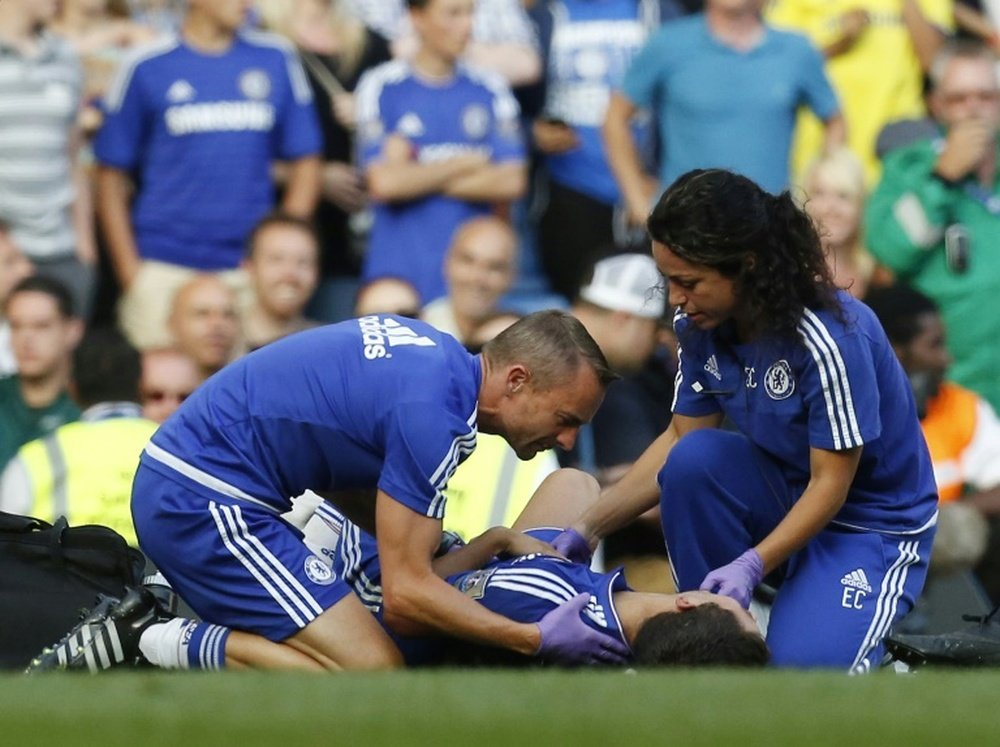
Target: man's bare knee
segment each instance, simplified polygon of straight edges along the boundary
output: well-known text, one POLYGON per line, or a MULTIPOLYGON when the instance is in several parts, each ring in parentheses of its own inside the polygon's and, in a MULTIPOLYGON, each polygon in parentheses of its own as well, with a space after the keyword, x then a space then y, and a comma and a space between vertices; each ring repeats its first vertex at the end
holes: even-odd
POLYGON ((352 594, 342 599, 284 642, 297 652, 313 660, 322 668, 333 671, 348 670, 365 670, 398 668, 404 665, 402 654, 371 613, 361 603, 357 597, 352 594))

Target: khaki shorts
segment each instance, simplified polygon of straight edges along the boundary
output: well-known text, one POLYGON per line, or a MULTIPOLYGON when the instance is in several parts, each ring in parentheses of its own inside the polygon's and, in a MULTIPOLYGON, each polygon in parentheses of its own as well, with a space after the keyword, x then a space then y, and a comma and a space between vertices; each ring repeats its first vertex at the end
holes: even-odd
MULTIPOLYGON (((172 345, 172 337, 167 324, 173 299, 178 289, 202 271, 153 260, 143 262, 129 290, 123 294, 118 307, 118 316, 120 328, 132 344, 140 350, 145 350, 172 345)), ((248 278, 242 268, 215 273, 235 290, 237 295, 240 314, 244 312, 248 305, 251 294, 248 278)))

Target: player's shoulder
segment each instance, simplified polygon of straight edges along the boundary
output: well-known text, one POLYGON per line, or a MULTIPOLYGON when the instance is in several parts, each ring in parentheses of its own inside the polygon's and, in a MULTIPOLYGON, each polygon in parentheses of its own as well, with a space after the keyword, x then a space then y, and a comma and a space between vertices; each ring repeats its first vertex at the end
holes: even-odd
POLYGON ((378 93, 389 87, 402 83, 412 77, 412 66, 405 60, 396 59, 384 62, 371 68, 363 73, 359 80, 356 90, 359 95, 363 93, 378 93))
POLYGON ((838 358, 851 349, 857 350, 864 347, 874 349, 888 344, 880 323, 872 310, 863 303, 844 291, 837 291, 837 306, 833 308, 805 309, 798 328, 799 335, 806 348, 815 358, 817 354, 838 358))
POLYGON ((245 29, 238 32, 238 37, 242 43, 263 53, 269 53, 286 57, 297 57, 298 54, 295 47, 290 40, 283 36, 275 33, 256 29, 245 29))
POLYGON ((119 72, 126 74, 140 68, 149 68, 157 62, 169 57, 173 53, 181 48, 182 42, 178 34, 170 32, 159 35, 155 38, 135 46, 125 54, 119 66, 119 72))

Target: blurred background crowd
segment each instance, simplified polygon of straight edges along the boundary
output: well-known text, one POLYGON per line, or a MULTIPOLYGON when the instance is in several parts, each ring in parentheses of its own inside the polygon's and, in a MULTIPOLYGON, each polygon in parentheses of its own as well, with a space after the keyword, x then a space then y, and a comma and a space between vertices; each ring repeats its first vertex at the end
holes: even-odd
MULTIPOLYGON (((145 0, 2 0, 0 18, 0 510, 108 524, 134 541, 127 507, 131 473, 148 436, 202 381, 233 359, 296 330, 387 311, 426 320, 476 349, 520 315, 551 306, 573 311, 622 375, 571 454, 543 454, 523 464, 498 437, 479 435, 479 447, 449 485, 448 527, 467 537, 516 516, 534 487, 562 462, 613 482, 669 422, 675 364, 670 315, 642 224, 661 189, 690 168, 723 167, 742 172, 775 193, 789 188, 816 221, 838 284, 875 308, 910 379, 935 466, 943 506, 934 571, 1000 602, 1000 241, 1000 0, 145 0)), ((605 562, 628 562, 633 586, 658 590, 670 585, 657 516, 648 516, 604 543, 605 562)))

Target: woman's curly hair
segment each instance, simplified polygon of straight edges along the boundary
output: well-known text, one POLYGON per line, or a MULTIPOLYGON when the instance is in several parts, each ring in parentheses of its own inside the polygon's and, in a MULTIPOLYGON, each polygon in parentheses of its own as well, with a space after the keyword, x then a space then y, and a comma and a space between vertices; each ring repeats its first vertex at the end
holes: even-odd
POLYGON ((663 194, 648 218, 647 229, 652 238, 686 261, 711 267, 736 281, 736 293, 747 304, 754 329, 789 337, 796 337, 796 329, 805 308, 839 310, 835 286, 814 225, 809 217, 797 207, 787 190, 776 197, 766 192, 748 178, 725 170, 692 170, 677 179, 663 194))

